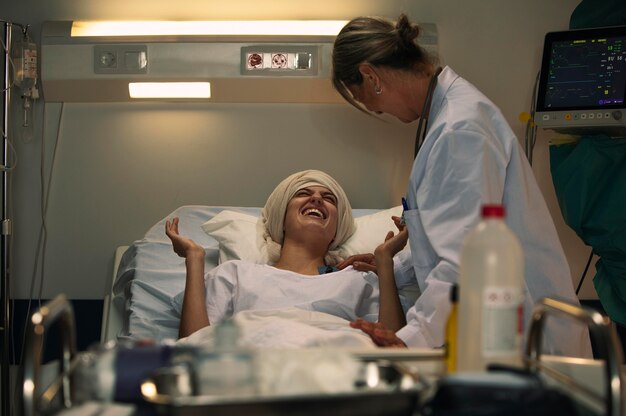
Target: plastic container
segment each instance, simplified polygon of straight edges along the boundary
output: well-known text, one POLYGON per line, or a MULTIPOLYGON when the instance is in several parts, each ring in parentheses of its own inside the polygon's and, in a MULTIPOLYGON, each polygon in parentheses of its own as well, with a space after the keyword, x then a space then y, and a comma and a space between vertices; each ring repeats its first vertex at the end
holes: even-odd
POLYGON ((196 373, 196 382, 200 395, 227 397, 242 397, 251 396, 256 393, 256 379, 254 357, 252 353, 238 346, 240 334, 238 326, 232 319, 226 319, 217 324, 215 331, 215 343, 214 348, 205 351, 199 355, 194 369, 196 373))
POLYGON ((141 385, 147 375, 159 368, 169 366, 189 366, 195 359, 197 348, 192 346, 156 345, 135 345, 131 343, 123 343, 109 342, 102 345, 96 345, 81 353, 76 358, 71 381, 75 403, 82 403, 90 401, 107 402, 138 402, 142 400, 141 385))
POLYGON ((457 348, 457 371, 484 371, 488 363, 521 366, 521 342, 523 330, 524 259, 521 246, 517 238, 504 221, 505 211, 503 205, 484 205, 482 209, 482 220, 467 236, 463 245, 460 262, 459 291, 459 313, 457 348))

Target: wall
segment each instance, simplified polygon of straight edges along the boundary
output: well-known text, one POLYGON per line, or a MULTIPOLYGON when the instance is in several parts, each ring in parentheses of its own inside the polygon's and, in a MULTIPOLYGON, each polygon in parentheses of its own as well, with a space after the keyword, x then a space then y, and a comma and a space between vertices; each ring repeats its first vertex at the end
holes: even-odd
MULTIPOLYGON (((309 166, 326 170, 343 182, 355 208, 380 208, 396 205, 406 186, 415 126, 374 120, 345 105, 85 104, 37 104, 33 129, 15 129, 19 166, 11 179, 14 223, 13 297, 29 298, 35 262, 40 221, 40 163, 44 159, 44 177, 52 176, 47 216, 47 243, 42 294, 45 299, 62 292, 74 299, 101 299, 111 274, 114 248, 140 238, 150 226, 180 205, 194 204, 259 206, 276 183, 289 173, 309 166)), ((517 115, 529 107, 534 79, 539 68, 544 32, 567 29, 569 17, 579 0, 542 1, 480 0, 389 0, 384 2, 373 0, 316 1, 286 0, 261 3, 253 0, 209 1, 203 0, 170 2, 150 0, 121 1, 63 0, 40 2, 34 0, 2 1, 4 19, 31 24, 35 38, 44 20, 85 19, 143 19, 350 18, 358 14, 376 14, 394 17, 404 10, 415 20, 438 24, 440 59, 482 89, 501 108, 520 139, 525 133, 517 115)), ((549 173, 547 135, 539 135, 533 168, 552 211, 571 265, 573 280, 581 274, 588 252, 577 237, 564 225, 556 203, 549 173)), ((595 297, 591 285, 584 289, 583 297, 595 297)), ((19 121, 20 113, 16 98, 14 118, 19 121)), ((37 297, 39 280, 33 285, 37 297)))

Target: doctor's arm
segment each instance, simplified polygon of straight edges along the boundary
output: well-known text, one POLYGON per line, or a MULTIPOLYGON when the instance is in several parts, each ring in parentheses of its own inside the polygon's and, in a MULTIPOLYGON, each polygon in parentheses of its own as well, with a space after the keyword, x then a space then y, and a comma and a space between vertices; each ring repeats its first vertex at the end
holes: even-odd
POLYGON ((175 218, 171 221, 166 221, 166 234, 172 242, 174 251, 181 257, 185 258, 186 272, 186 279, 179 330, 179 338, 185 337, 202 328, 210 325, 205 303, 204 266, 205 253, 204 248, 197 244, 192 240, 180 235, 178 229, 179 219, 175 218))

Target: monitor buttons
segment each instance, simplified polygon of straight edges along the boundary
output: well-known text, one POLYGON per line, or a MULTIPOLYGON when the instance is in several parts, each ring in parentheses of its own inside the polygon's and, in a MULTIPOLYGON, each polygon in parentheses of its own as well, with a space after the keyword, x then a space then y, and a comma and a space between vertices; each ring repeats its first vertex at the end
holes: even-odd
POLYGON ((595 114, 593 113, 589 113, 588 117, 589 119, 593 119, 595 118, 595 114))
POLYGON ((587 119, 587 114, 583 113, 581 113, 580 116, 581 119, 583 120, 587 119))
POLYGON ((612 112, 613 119, 616 120, 621 120, 623 115, 621 111, 617 110, 616 110, 612 112))

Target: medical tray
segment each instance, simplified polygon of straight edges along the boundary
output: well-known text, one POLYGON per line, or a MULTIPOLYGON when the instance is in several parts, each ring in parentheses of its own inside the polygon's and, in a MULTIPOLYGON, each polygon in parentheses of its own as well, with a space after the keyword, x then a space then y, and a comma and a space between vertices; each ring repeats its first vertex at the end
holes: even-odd
POLYGON ((222 398, 218 396, 191 395, 186 393, 191 391, 189 383, 191 379, 190 375, 179 367, 168 371, 162 369, 156 372, 143 384, 142 389, 146 401, 155 405, 160 414, 180 416, 210 415, 214 416, 225 415, 231 416, 244 415, 296 415, 300 416, 315 415, 413 415, 418 410, 422 395, 426 390, 427 384, 414 373, 398 364, 386 361, 362 361, 364 379, 355 381, 355 391, 346 393, 291 395, 275 395, 222 398))

